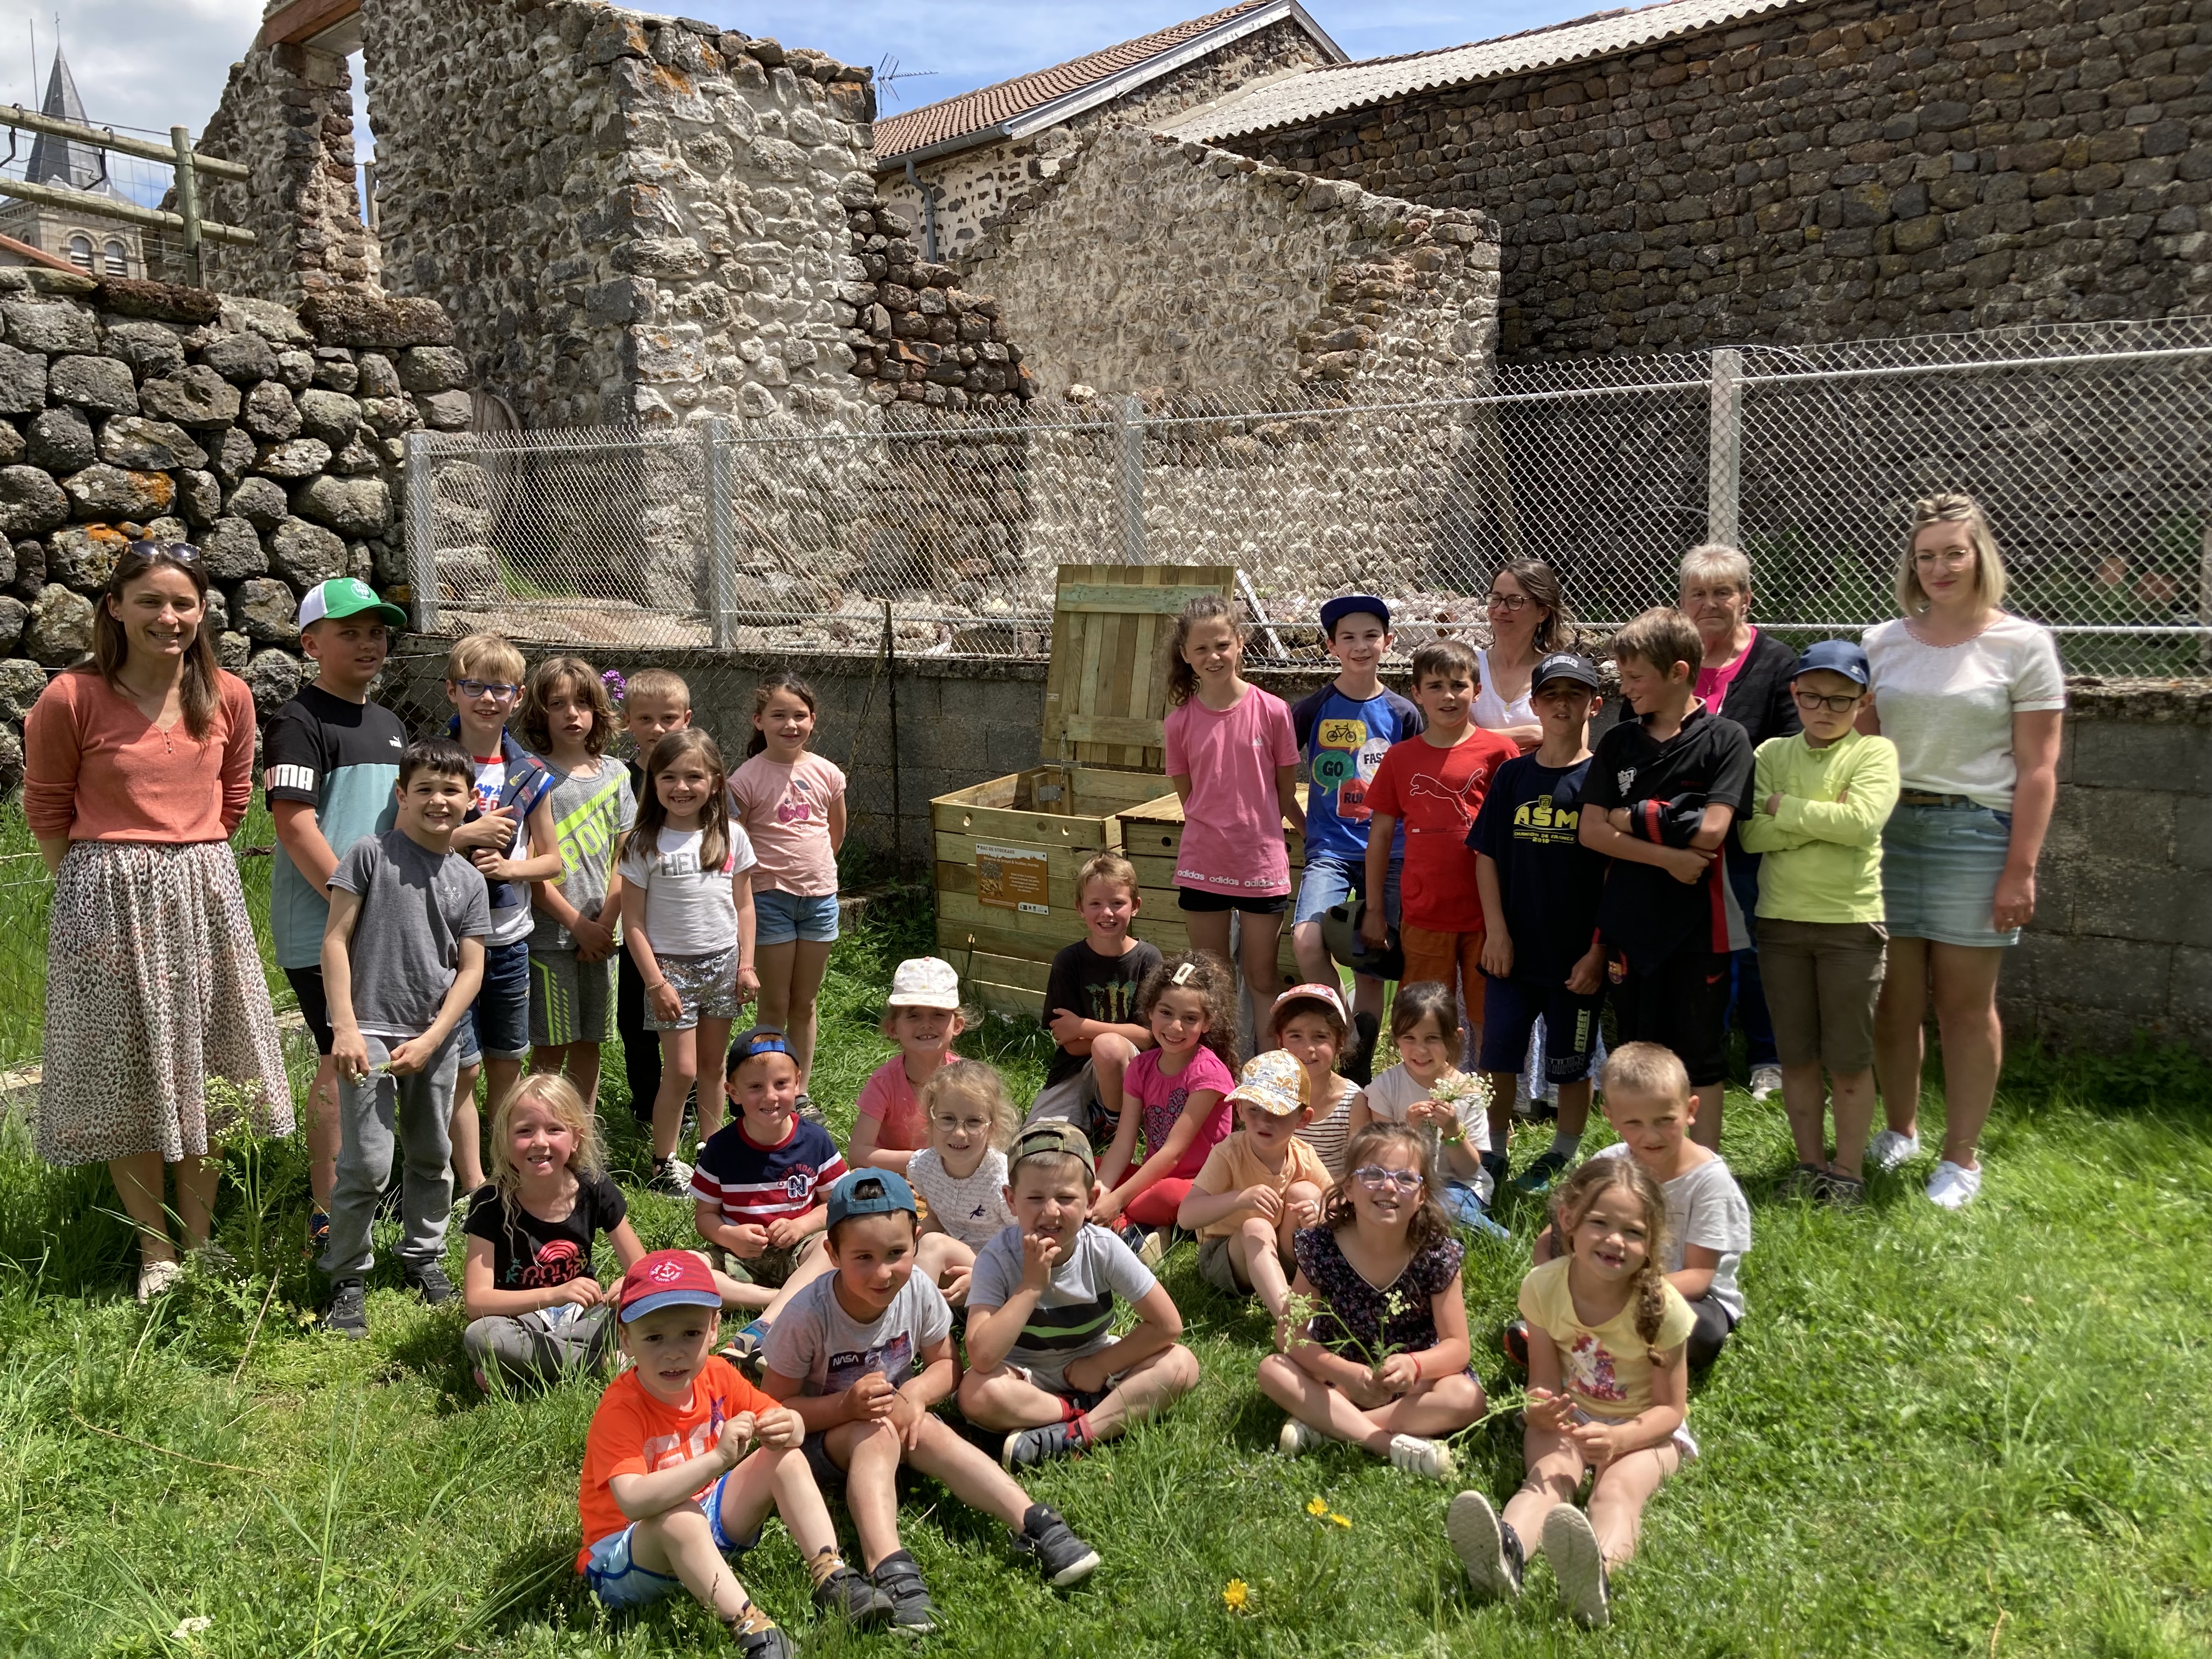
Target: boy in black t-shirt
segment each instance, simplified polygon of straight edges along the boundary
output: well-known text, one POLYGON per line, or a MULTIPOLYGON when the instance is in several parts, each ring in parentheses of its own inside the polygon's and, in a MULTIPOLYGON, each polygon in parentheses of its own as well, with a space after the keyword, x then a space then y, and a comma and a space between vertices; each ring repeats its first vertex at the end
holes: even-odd
POLYGON ((1730 823, 1750 808, 1755 754, 1742 727, 1711 712, 1692 693, 1703 649, 1694 626, 1677 610, 1657 607, 1623 628, 1614 641, 1623 698, 1637 719, 1622 720, 1601 736, 1589 773, 1578 833, 1583 846, 1612 860, 1598 914, 1620 1042, 1650 1041, 1673 1049, 1684 1063, 1699 1102, 1693 1137, 1710 1148, 1718 1146, 1725 1072, 1725 1018, 1730 984, 1729 953, 1748 945, 1749 933, 1727 878, 1725 847, 1730 823))
POLYGON ((1531 697, 1543 730, 1539 748, 1501 767, 1467 841, 1479 855, 1477 883, 1486 917, 1481 1070, 1489 1074, 1491 1151, 1482 1155, 1496 1182, 1504 1182, 1516 1085, 1536 1018, 1546 1021, 1546 1077, 1559 1086, 1559 1119, 1553 1142, 1515 1182, 1521 1191, 1540 1193, 1572 1161, 1587 1123, 1591 1097, 1591 1073, 1604 989, 1604 955, 1595 933, 1607 862, 1579 843, 1577 825, 1591 760, 1587 738, 1589 720, 1600 702, 1599 670, 1587 657, 1564 652, 1545 656, 1533 674, 1531 697))
POLYGON ((1164 960, 1157 947, 1130 936, 1129 927, 1139 903, 1134 867, 1118 854, 1103 851, 1086 860, 1077 874, 1077 895, 1086 936, 1057 952, 1048 974, 1043 1018, 1059 1046, 1048 1066, 1045 1085, 1027 1115, 1030 1123, 1063 1119, 1085 1130, 1095 1147, 1110 1144, 1121 1111, 1123 1068, 1139 1051, 1152 1045, 1152 1036, 1137 1011, 1137 992, 1146 975, 1164 960))

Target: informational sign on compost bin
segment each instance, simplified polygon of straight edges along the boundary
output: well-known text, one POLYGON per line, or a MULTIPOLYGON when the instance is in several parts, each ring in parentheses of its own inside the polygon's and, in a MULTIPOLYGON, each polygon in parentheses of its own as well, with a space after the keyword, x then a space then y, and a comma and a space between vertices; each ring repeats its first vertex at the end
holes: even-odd
POLYGON ((975 846, 977 899, 984 905, 1037 915, 1048 915, 1048 863, 1043 848, 993 846, 979 843, 975 846))

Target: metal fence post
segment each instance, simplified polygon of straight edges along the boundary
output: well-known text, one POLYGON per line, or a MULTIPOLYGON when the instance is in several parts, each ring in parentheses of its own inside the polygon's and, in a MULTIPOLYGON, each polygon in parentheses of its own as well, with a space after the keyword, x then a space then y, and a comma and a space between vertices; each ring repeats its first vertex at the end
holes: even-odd
POLYGON ((705 507, 708 522, 707 547, 708 601, 712 636, 717 649, 732 649, 736 636, 734 588, 735 529, 731 478, 732 453, 729 423, 717 417, 703 423, 705 507))
POLYGON ((1707 542, 1736 546, 1739 532, 1739 501, 1741 454, 1741 398, 1742 356, 1738 349, 1724 348, 1713 351, 1710 396, 1707 542))
POLYGON ((418 428, 405 434, 403 473, 404 532, 410 591, 417 630, 431 635, 440 632, 440 588, 434 537, 430 469, 430 434, 418 428))
POLYGON ((1117 399, 1121 420, 1120 487, 1125 563, 1139 564, 1146 562, 1144 513, 1143 432, 1141 400, 1133 396, 1117 399))

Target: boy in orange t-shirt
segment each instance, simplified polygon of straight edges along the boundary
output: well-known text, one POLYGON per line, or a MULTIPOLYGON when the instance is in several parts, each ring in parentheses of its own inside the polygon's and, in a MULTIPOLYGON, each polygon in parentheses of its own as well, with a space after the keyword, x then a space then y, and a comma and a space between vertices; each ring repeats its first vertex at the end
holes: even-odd
POLYGON ((751 1385, 714 1350, 721 1297, 705 1261, 690 1251, 664 1250, 645 1255, 626 1273, 617 1297, 621 1346, 631 1364, 607 1387, 588 1431, 579 1498, 583 1542, 575 1563, 601 1603, 613 1609, 646 1605, 682 1587, 715 1613, 747 1659, 795 1659, 796 1646, 745 1592, 728 1559, 757 1546, 769 1510, 777 1510, 809 1565, 816 1606, 858 1625, 878 1623, 890 1611, 889 1601, 838 1557, 830 1518, 800 1448, 805 1431, 799 1416, 751 1385))

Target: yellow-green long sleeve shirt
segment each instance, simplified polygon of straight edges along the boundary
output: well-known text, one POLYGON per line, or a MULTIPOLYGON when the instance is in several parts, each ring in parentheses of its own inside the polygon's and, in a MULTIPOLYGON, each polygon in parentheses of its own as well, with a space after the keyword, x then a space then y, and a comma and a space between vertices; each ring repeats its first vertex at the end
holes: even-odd
POLYGON ((1881 922, 1885 919, 1881 879, 1881 835, 1899 794, 1898 750, 1889 739, 1853 731, 1823 750, 1811 747, 1802 732, 1770 739, 1757 747, 1753 810, 1741 823, 1740 837, 1744 850, 1760 854, 1759 916, 1816 923, 1881 922), (1776 813, 1765 811, 1769 796, 1780 795, 1776 813))

